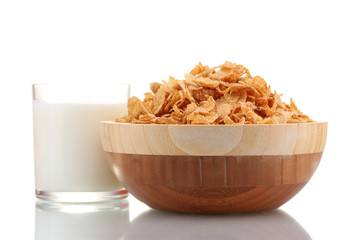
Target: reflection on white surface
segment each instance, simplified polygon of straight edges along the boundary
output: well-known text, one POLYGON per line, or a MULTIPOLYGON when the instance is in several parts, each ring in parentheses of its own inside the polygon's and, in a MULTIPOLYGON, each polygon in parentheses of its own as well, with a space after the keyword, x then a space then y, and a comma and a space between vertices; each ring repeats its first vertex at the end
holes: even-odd
POLYGON ((35 211, 35 239, 38 240, 75 240, 89 239, 116 240, 120 238, 124 227, 129 221, 128 200, 115 201, 110 203, 74 204, 67 204, 53 203, 37 200, 35 211))
POLYGON ((125 228, 121 240, 126 240, 143 239, 150 240, 175 239, 200 240, 204 239, 209 240, 221 240, 244 239, 248 240, 257 239, 274 239, 278 240, 311 239, 308 233, 302 227, 299 223, 282 210, 276 210, 262 213, 244 214, 208 215, 186 214, 165 212, 154 210, 148 210, 136 218, 129 224, 125 228))

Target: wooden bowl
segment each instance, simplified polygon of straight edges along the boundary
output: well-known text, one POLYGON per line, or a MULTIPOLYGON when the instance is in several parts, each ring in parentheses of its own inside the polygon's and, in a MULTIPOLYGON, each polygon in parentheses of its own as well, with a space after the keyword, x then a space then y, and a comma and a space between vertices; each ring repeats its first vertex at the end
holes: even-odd
POLYGON ((118 123, 106 121, 101 123, 101 138, 106 157, 114 173, 132 195, 152 208, 170 211, 198 213, 215 213, 254 212, 275 209, 285 203, 301 190, 311 177, 319 164, 326 141, 327 129, 327 122, 321 122, 294 124, 272 125, 155 125, 118 123))

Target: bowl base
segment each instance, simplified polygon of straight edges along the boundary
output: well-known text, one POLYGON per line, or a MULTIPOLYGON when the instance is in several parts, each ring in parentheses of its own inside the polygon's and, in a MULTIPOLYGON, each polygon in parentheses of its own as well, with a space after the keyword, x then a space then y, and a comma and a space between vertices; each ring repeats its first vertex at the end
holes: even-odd
POLYGON ((129 191, 138 199, 146 203, 149 207, 160 210, 176 212, 191 213, 239 213, 256 212, 272 210, 278 208, 290 199, 304 187, 307 183, 288 184, 272 186, 226 187, 227 188, 209 187, 168 187, 151 185, 128 183, 123 183, 129 191))

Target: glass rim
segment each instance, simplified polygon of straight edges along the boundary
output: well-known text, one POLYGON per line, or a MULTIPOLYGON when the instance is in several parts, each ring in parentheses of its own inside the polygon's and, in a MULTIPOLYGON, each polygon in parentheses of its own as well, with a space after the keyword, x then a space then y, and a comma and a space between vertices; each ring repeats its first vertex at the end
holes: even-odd
POLYGON ((111 82, 107 83, 34 83, 33 82, 32 87, 41 86, 62 86, 66 85, 73 86, 83 85, 85 86, 90 85, 88 86, 95 85, 102 85, 106 86, 111 85, 119 85, 130 86, 130 83, 120 83, 111 82))

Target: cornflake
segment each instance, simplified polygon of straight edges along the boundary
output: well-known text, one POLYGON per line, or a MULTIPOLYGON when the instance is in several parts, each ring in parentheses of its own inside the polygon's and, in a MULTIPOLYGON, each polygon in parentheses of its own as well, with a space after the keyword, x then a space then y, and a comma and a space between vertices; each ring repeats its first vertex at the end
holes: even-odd
POLYGON ((284 103, 276 91, 272 92, 264 79, 258 76, 252 77, 248 69, 243 66, 230 62, 226 62, 222 65, 211 68, 200 63, 191 70, 189 74, 185 74, 185 79, 180 80, 170 77, 168 82, 164 81, 162 83, 156 82, 150 84, 150 88, 152 92, 147 92, 143 101, 135 97, 131 97, 128 101, 128 114, 119 119, 116 119, 117 122, 125 122, 137 124, 234 124, 242 125, 245 124, 277 124, 314 122, 308 116, 299 111, 292 99, 290 99, 290 105, 284 103))

